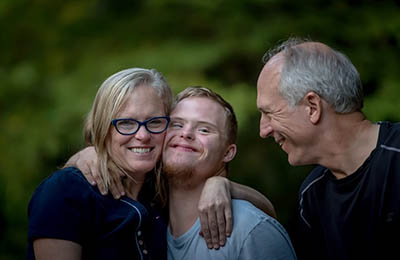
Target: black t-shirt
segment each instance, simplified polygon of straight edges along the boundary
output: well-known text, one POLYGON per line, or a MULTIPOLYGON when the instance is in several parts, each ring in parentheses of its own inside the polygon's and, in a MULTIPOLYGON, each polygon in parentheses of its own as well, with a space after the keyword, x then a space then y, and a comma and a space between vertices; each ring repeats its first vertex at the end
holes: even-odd
POLYGON ((377 146, 359 169, 351 175, 342 179, 337 180, 327 168, 320 166, 316 167, 304 181, 299 191, 299 235, 301 239, 297 241, 295 247, 300 259, 389 259, 398 258, 398 236, 400 232, 400 125, 381 121, 377 146))
POLYGON ((34 259, 32 244, 33 240, 39 238, 51 238, 67 240, 75 242, 82 246, 83 259, 166 259, 166 223, 163 217, 155 210, 145 203, 140 203, 125 196, 118 200, 113 199, 111 195, 105 196, 101 195, 97 188, 90 185, 78 169, 71 167, 56 172, 43 181, 37 188, 29 204, 28 211, 29 223, 27 259, 34 259))

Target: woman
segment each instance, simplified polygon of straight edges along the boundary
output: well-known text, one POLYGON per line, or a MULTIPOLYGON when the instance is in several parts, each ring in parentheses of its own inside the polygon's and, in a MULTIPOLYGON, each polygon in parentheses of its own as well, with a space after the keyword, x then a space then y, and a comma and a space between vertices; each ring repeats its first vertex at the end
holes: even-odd
POLYGON ((150 207, 151 198, 145 194, 152 194, 152 181, 156 167, 160 157, 166 130, 169 122, 168 115, 170 111, 173 98, 172 91, 160 73, 155 70, 134 68, 121 71, 109 77, 100 87, 86 121, 85 130, 86 142, 94 147, 98 155, 98 170, 102 179, 107 187, 121 176, 125 176, 123 183, 126 193, 119 201, 110 196, 102 196, 98 189, 88 183, 79 169, 73 167, 65 168, 54 173, 41 183, 36 190, 30 202, 28 211, 29 219, 29 238, 28 259, 166 259, 166 246, 165 237, 166 223, 157 211, 150 207), (143 186, 144 192, 140 192, 143 186))

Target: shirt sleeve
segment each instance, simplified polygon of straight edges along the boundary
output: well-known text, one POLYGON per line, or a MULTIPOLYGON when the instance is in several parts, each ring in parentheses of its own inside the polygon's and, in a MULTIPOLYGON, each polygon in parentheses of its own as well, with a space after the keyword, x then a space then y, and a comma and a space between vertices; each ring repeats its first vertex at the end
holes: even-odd
POLYGON ((289 237, 286 231, 275 219, 271 218, 264 218, 259 224, 254 227, 245 240, 239 256, 239 260, 251 259, 255 259, 274 260, 283 259, 287 260, 296 259, 296 255, 292 245, 289 237))
POLYGON ((54 173, 41 183, 34 192, 28 207, 28 214, 29 224, 28 237, 30 241, 39 238, 51 238, 69 240, 81 244, 91 232, 91 222, 93 222, 92 211, 94 213, 92 199, 92 188, 76 168, 66 168, 54 173))

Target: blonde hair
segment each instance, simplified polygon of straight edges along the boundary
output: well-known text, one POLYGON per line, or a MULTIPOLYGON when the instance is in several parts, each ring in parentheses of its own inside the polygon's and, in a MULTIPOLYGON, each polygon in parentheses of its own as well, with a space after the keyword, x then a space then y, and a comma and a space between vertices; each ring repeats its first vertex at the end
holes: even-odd
POLYGON ((99 173, 105 184, 107 189, 113 181, 120 178, 121 175, 124 174, 124 170, 120 167, 111 159, 109 149, 109 143, 107 140, 111 126, 111 120, 115 118, 125 103, 127 95, 131 93, 137 87, 141 85, 145 85, 154 89, 163 102, 166 114, 170 114, 173 98, 173 92, 161 73, 154 69, 130 68, 116 73, 112 75, 103 82, 97 93, 92 107, 87 116, 85 124, 85 140, 87 144, 94 146, 98 157, 99 173))

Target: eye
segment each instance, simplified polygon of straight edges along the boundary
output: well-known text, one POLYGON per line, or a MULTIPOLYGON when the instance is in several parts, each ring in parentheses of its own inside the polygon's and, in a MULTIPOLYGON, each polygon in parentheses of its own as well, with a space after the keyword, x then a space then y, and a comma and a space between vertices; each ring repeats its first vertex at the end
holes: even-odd
POLYGON ((262 111, 261 113, 266 116, 270 115, 272 113, 268 111, 262 111))
POLYGON ((137 125, 137 123, 136 122, 132 120, 126 119, 127 120, 122 120, 118 121, 117 125, 119 129, 131 129, 136 127, 137 125))
POLYGON ((210 130, 208 128, 202 127, 198 129, 199 132, 204 133, 210 133, 210 130))
POLYGON ((183 124, 179 122, 171 122, 170 125, 171 128, 174 129, 178 129, 183 127, 183 124))
POLYGON ((150 121, 149 120, 148 125, 151 127, 157 127, 161 125, 162 123, 163 125, 163 121, 159 119, 154 119, 150 121))

